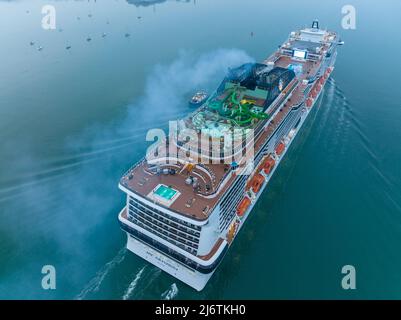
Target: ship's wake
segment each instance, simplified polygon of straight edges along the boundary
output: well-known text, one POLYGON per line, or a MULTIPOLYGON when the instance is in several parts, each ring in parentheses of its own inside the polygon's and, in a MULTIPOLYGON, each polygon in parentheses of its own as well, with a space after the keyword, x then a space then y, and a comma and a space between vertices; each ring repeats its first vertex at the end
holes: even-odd
POLYGON ((176 283, 172 283, 174 284, 171 284, 170 288, 161 294, 161 299, 166 300, 171 300, 175 298, 178 295, 179 291, 177 286, 176 283))
POLYGON ((93 279, 89 281, 89 282, 83 289, 74 299, 81 300, 86 298, 88 294, 95 293, 99 291, 100 287, 104 280, 111 271, 124 260, 126 252, 126 248, 124 246, 118 253, 114 258, 103 266, 97 273, 93 279))
POLYGON ((140 269, 135 276, 132 282, 130 283, 123 296, 122 299, 125 300, 129 299, 134 291, 142 275, 146 268, 146 265, 140 269))
POLYGON ((133 280, 129 284, 124 293, 122 297, 123 300, 127 300, 129 299, 136 300, 140 299, 146 293, 148 288, 156 281, 162 272, 159 268, 155 267, 148 267, 144 266, 136 273, 133 280))
POLYGON ((326 87, 328 87, 327 102, 331 105, 330 120, 328 120, 328 107, 322 116, 323 120, 320 125, 322 129, 321 132, 326 132, 330 137, 327 141, 324 149, 327 153, 333 162, 345 163, 350 161, 350 154, 356 150, 360 149, 361 161, 362 166, 353 174, 368 174, 376 181, 375 188, 377 195, 381 195, 384 202, 395 208, 397 212, 401 213, 401 195, 399 191, 400 187, 395 181, 382 170, 381 157, 376 151, 373 143, 366 133, 368 130, 361 120, 360 114, 355 110, 343 91, 336 83, 331 77, 326 87), (327 121, 330 121, 330 126, 327 125, 327 121))

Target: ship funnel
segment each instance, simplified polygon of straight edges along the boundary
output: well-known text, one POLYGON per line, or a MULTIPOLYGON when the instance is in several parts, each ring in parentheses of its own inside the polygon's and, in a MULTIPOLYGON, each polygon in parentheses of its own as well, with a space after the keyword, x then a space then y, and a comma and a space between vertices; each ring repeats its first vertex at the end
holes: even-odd
POLYGON ((315 19, 312 24, 312 29, 319 29, 319 21, 316 19, 315 19))

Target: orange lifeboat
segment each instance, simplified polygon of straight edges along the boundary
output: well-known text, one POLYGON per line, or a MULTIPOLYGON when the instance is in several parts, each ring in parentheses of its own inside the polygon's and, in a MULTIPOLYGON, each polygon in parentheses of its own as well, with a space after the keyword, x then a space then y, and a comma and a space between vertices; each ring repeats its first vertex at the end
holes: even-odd
POLYGON ((265 161, 263 167, 263 169, 266 174, 270 174, 271 170, 274 168, 275 164, 275 160, 270 157, 268 157, 265 161))
POLYGON ((324 78, 322 78, 324 77, 320 78, 319 83, 321 85, 325 84, 324 83, 324 78))
POLYGON ((251 201, 248 197, 244 197, 240 203, 237 208, 237 214, 239 217, 243 217, 243 216, 251 203, 251 201))
POLYGON ((317 93, 315 89, 312 89, 311 94, 312 98, 315 99, 317 95, 317 93))
POLYGON ((306 101, 307 108, 308 106, 309 108, 312 106, 314 99, 313 98, 308 98, 306 101))
POLYGON ((285 148, 285 147, 284 143, 280 142, 276 148, 276 150, 275 150, 277 155, 279 156, 284 152, 285 148))
POLYGON ((265 180, 265 178, 260 174, 256 174, 251 181, 252 185, 252 189, 254 193, 258 193, 260 190, 265 180))
POLYGON ((322 88, 322 87, 319 83, 317 86, 317 91, 320 92, 322 88))

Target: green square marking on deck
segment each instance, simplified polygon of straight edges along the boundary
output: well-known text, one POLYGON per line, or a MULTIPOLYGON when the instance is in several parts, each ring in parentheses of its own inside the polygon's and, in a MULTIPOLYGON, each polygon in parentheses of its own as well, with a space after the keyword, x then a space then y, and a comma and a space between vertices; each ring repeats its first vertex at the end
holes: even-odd
POLYGON ((168 201, 169 201, 176 195, 177 191, 164 185, 161 185, 153 192, 157 195, 163 198, 168 201))

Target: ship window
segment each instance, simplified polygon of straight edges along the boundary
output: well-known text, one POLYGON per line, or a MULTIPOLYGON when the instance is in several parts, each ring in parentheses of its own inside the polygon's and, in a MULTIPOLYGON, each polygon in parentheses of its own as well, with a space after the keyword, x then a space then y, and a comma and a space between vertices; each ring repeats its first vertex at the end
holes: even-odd
POLYGON ((302 50, 294 50, 293 56, 296 58, 305 59, 306 57, 307 52, 302 50))
POLYGON ((163 216, 182 225, 185 225, 190 227, 196 230, 201 230, 201 227, 199 226, 194 225, 185 221, 180 220, 176 218, 166 214, 162 212, 143 203, 141 203, 137 200, 131 197, 129 203, 138 208, 150 214, 158 215, 163 216))

